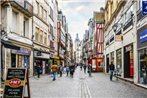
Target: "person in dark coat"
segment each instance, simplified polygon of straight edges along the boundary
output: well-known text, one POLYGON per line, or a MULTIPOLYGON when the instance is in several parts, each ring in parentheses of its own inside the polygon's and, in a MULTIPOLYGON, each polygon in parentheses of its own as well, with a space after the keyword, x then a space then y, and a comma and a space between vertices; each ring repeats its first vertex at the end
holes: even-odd
POLYGON ((88 71, 90 77, 91 75, 92 69, 92 65, 90 63, 88 66, 88 71))
POLYGON ((110 81, 112 81, 113 77, 113 73, 115 69, 115 67, 112 61, 110 65, 109 64, 110 76, 110 81))
POLYGON ((86 67, 87 67, 85 63, 83 67, 84 67, 84 73, 86 73, 86 67))
POLYGON ((74 67, 73 63, 70 67, 70 76, 73 77, 74 71, 75 67, 74 69, 75 65, 74 67))
POLYGON ((39 64, 37 64, 37 68, 36 66, 37 69, 37 73, 39 79, 40 77, 41 68, 39 64))

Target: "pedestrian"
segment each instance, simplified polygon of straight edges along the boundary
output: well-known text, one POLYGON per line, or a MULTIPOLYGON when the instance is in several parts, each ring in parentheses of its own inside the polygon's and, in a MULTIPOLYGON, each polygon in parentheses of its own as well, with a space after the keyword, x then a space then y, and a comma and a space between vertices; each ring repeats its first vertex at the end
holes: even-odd
POLYGON ((80 64, 80 68, 82 72, 82 70, 83 64, 80 64))
POLYGON ((92 65, 90 63, 88 66, 88 73, 90 77, 91 75, 92 69, 92 65))
POLYGON ((66 73, 67 75, 65 76, 68 76, 70 70, 69 67, 70 66, 68 61, 68 65, 66 67, 66 73))
POLYGON ((84 66, 84 73, 86 73, 86 64, 84 64, 83 68, 84 66))
POLYGON ((59 69, 60 77, 62 77, 63 70, 63 66, 61 62, 59 69))
POLYGON ((56 74, 58 70, 57 62, 55 62, 51 67, 52 71, 53 79, 54 82, 56 79, 56 74))
POLYGON ((73 77, 75 66, 72 64, 70 67, 70 75, 73 79, 73 77))
POLYGON ((115 67, 112 61, 110 65, 109 64, 110 76, 110 81, 112 81, 113 77, 113 73, 115 69, 115 67))
POLYGON ((40 64, 38 63, 37 62, 37 66, 36 66, 38 78, 40 78, 41 70, 40 64))

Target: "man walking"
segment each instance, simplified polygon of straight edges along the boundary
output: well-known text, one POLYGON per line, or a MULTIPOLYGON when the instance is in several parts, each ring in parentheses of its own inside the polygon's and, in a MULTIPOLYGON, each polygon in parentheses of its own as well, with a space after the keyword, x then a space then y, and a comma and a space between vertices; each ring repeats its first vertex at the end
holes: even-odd
POLYGON ((63 66, 61 62, 59 69, 60 77, 62 77, 63 70, 63 66))
POLYGON ((68 64, 66 67, 66 73, 68 77, 68 75, 70 70, 69 67, 69 61, 68 64))
POLYGON ((53 81, 57 80, 56 79, 56 73, 58 70, 57 62, 56 62, 51 66, 53 77, 53 81))
POLYGON ((86 73, 86 64, 84 64, 83 68, 84 66, 84 73, 86 73))
POLYGON ((36 66, 38 78, 40 78, 41 70, 40 64, 38 63, 37 62, 37 66, 36 66))
POLYGON ((113 73, 115 69, 115 67, 112 61, 109 67, 110 73, 110 81, 112 81, 113 77, 113 73))

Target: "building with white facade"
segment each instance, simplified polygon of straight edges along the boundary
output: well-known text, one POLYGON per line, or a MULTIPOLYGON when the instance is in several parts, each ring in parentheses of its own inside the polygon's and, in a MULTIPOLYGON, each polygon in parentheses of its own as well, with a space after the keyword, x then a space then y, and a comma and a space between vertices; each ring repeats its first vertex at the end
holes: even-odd
POLYGON ((32 36, 33 32, 32 31, 32 23, 33 9, 32 2, 30 2, 27 0, 20 0, 22 1, 15 0, 11 1, 11 0, 4 1, 6 0, 1 0, 1 7, 2 5, 1 13, 1 17, 2 21, 1 22, 1 34, 2 34, 1 38, 2 44, 1 48, 2 54, 1 53, 2 59, 1 65, 2 71, 2 76, 4 80, 5 78, 7 68, 28 68, 29 70, 29 74, 31 75, 33 71, 33 55, 32 46, 33 48, 32 36))
POLYGON ((147 58, 146 53, 147 55, 146 48, 147 44, 146 43, 147 40, 145 36, 147 34, 146 29, 147 28, 146 23, 146 16, 142 16, 141 11, 141 1, 136 1, 130 0, 126 1, 122 0, 117 1, 113 0, 114 1, 108 1, 106 2, 105 13, 105 29, 104 38, 105 44, 104 42, 105 66, 105 72, 109 73, 109 66, 112 61, 117 69, 119 70, 119 74, 121 78, 134 82, 136 84, 146 84, 147 79, 146 75, 147 69, 146 71, 147 66, 146 59, 147 58))
POLYGON ((33 4, 34 8, 33 13, 34 11, 33 18, 33 30, 34 40, 33 38, 34 46, 33 48, 34 52, 34 75, 35 73, 35 66, 37 65, 41 65, 42 73, 43 74, 47 73, 46 70, 47 67, 49 63, 50 55, 50 46, 49 39, 50 35, 49 30, 50 25, 49 18, 49 14, 50 10, 49 1, 45 0, 42 1, 38 0, 34 0, 33 4))

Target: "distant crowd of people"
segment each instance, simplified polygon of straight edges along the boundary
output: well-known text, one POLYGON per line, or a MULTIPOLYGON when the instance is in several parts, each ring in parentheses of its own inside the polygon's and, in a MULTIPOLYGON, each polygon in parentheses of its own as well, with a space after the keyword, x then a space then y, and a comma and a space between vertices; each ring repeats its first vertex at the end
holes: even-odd
MULTIPOLYGON (((61 78, 62 76, 62 74, 66 72, 66 76, 69 76, 70 73, 70 77, 73 77, 75 71, 76 65, 77 64, 73 65, 75 64, 69 64, 68 62, 68 65, 64 66, 63 65, 61 62, 59 66, 58 67, 57 62, 53 62, 55 63, 51 65, 49 71, 50 69, 50 75, 51 73, 53 77, 53 81, 57 80, 56 79, 56 75, 59 74, 61 78)), ((39 79, 42 72, 42 69, 40 64, 38 62, 35 67, 37 74, 37 75, 39 79)))
MULTIPOLYGON (((87 64, 69 64, 69 63, 65 66, 64 67, 62 63, 61 62, 59 66, 58 67, 57 62, 54 62, 54 64, 52 64, 49 68, 50 75, 51 73, 53 77, 53 81, 57 80, 56 79, 56 75, 59 74, 61 78, 64 72, 65 73, 66 73, 67 78, 68 77, 70 73, 70 77, 74 78, 73 77, 75 71, 75 68, 78 66, 80 66, 80 70, 83 71, 84 69, 84 73, 88 73, 89 75, 90 76, 91 76, 92 70, 92 65, 91 64, 85 65, 87 64)), ((112 61, 111 64, 109 66, 110 77, 110 81, 112 81, 114 75, 115 67, 112 61)), ((38 62, 35 67, 37 74, 38 78, 40 78, 40 74, 42 73, 42 69, 40 64, 38 62)))

